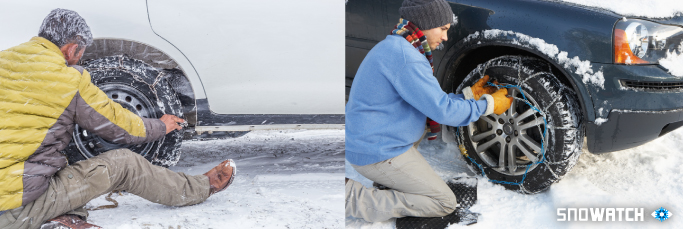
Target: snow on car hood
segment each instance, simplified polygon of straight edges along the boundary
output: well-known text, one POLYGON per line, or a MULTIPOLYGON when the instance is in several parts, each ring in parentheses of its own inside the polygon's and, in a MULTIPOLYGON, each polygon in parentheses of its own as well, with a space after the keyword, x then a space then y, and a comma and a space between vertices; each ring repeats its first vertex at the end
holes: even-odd
POLYGON ((603 89, 605 79, 602 70, 594 71, 591 62, 587 60, 581 60, 577 55, 569 59, 569 54, 565 51, 561 51, 556 45, 547 43, 545 40, 529 36, 528 35, 512 31, 506 31, 495 29, 490 30, 486 30, 468 35, 464 40, 464 43, 471 39, 477 38, 481 40, 490 40, 502 37, 512 36, 512 43, 518 45, 539 51, 556 61, 568 71, 573 72, 578 75, 582 76, 582 82, 585 84, 591 84, 603 89))
POLYGON ((624 16, 629 16, 653 18, 670 18, 678 16, 683 16, 683 1, 679 0, 652 0, 648 1, 638 0, 555 0, 555 1, 571 3, 579 5, 605 9, 624 16))
POLYGON ((675 76, 679 77, 683 77, 683 40, 678 47, 678 53, 673 51, 668 53, 667 54, 666 58, 660 59, 659 62, 660 65, 665 68, 668 69, 669 73, 675 76))

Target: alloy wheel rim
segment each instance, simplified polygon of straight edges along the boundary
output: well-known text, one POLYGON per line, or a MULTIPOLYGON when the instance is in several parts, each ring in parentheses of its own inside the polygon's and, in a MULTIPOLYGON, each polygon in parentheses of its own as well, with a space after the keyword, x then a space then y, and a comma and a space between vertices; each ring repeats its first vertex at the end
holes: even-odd
MULTIPOLYGON (((482 117, 477 121, 468 125, 469 130, 468 132, 469 140, 478 155, 487 166, 502 174, 516 176, 524 174, 529 164, 528 172, 536 168, 541 156, 541 141, 547 146, 547 137, 541 138, 544 126, 543 116, 538 112, 534 110, 524 102, 524 98, 517 87, 508 88, 508 95, 514 98, 510 108, 504 113, 500 115, 492 114, 488 116, 482 117)), ((533 106, 538 107, 538 103, 524 90, 523 91, 527 99, 533 106)))

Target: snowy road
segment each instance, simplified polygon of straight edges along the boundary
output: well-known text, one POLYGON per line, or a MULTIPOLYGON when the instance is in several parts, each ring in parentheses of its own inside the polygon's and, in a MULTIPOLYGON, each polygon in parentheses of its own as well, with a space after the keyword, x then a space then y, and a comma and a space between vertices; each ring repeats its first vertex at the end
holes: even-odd
MULTIPOLYGON (((465 228, 620 228, 679 228, 683 221, 683 145, 683 129, 679 129, 663 137, 636 148, 600 155, 594 155, 586 151, 586 146, 575 168, 558 183, 554 184, 549 191, 534 195, 525 195, 503 189, 501 185, 494 185, 478 176, 478 203, 472 207, 472 211, 481 213, 478 223, 465 228), (557 222, 557 208, 565 207, 583 208, 636 207, 645 209, 644 222, 557 222), (663 222, 656 221, 650 214, 661 206, 673 212, 671 218, 663 222)), ((463 160, 454 156, 459 154, 457 147, 436 141, 430 142, 425 140, 418 149, 442 178, 465 176, 474 176, 463 160)), ((346 228, 395 228, 394 220, 369 224, 363 220, 346 218, 346 228)), ((370 181, 364 178, 347 165, 346 173, 348 177, 357 179, 367 186, 371 185, 370 181)), ((459 225, 453 225, 449 228, 466 227, 459 225)))
MULTIPOLYGON (((89 221, 105 228, 161 228, 165 229, 198 228, 344 228, 344 184, 343 180, 344 160, 344 130, 312 130, 310 131, 254 131, 240 138, 220 140, 183 142, 183 155, 179 163, 171 170, 193 174, 202 174, 222 161, 229 158, 235 159, 238 170, 234 183, 227 189, 211 197, 205 202, 197 205, 185 207, 170 207, 152 203, 131 194, 113 197, 119 202, 119 208, 91 211, 89 221)), ((109 204, 103 196, 90 202, 89 206, 97 206, 109 204)))

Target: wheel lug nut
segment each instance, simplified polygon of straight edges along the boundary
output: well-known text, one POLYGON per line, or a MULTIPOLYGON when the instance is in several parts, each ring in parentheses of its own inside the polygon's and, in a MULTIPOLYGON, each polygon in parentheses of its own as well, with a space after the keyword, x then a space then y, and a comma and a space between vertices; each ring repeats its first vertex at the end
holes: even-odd
POLYGON ((518 136, 518 131, 516 129, 514 132, 515 137, 516 136, 518 136))
POLYGON ((509 123, 512 124, 514 124, 514 120, 513 119, 509 119, 509 123))
POLYGON ((506 141, 508 144, 511 140, 511 137, 509 136, 506 137, 506 141))
POLYGON ((501 118, 497 121, 501 124, 504 124, 504 120, 501 118))
POLYGON ((503 131, 499 129, 495 132, 499 135, 502 135, 503 131))

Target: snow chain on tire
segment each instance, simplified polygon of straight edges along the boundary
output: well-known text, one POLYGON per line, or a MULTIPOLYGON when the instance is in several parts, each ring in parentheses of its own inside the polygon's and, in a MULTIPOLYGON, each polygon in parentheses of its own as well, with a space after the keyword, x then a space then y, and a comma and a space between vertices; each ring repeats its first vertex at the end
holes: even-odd
MULTIPOLYGON (((110 98, 133 112, 139 112, 141 117, 159 119, 165 114, 170 114, 183 118, 183 112, 182 105, 175 92, 168 81, 173 74, 169 74, 163 69, 157 69, 141 60, 137 60, 121 55, 104 57, 85 61, 83 67, 90 73, 92 83, 110 96, 110 98)), ((76 125, 72 140, 64 151, 70 163, 96 156, 109 150, 121 148, 128 148, 132 151, 142 155, 153 164, 166 167, 174 165, 178 162, 181 154, 181 147, 183 135, 183 131, 173 131, 157 141, 130 145, 116 144, 107 141, 87 132, 76 125)))
MULTIPOLYGON (((546 190, 552 184, 560 180, 576 163, 582 151, 584 132, 577 97, 572 89, 562 84, 553 73, 549 64, 536 58, 516 56, 502 56, 490 60, 478 66, 468 74, 454 92, 461 93, 463 88, 472 84, 488 73, 492 80, 497 79, 503 87, 517 88, 525 99, 515 97, 516 102, 524 102, 533 110, 534 106, 527 98, 535 99, 537 103, 537 112, 533 112, 528 118, 535 117, 537 121, 536 113, 543 118, 546 123, 542 129, 541 123, 536 125, 541 140, 542 152, 537 152, 536 157, 540 156, 536 162, 528 158, 529 163, 515 166, 519 168, 527 167, 523 174, 505 174, 499 171, 501 167, 488 165, 481 157, 495 158, 486 153, 491 149, 486 147, 482 152, 477 152, 470 138, 471 127, 476 127, 475 123, 464 128, 447 127, 456 134, 455 139, 463 157, 473 171, 486 177, 492 182, 500 184, 508 189, 517 191, 527 194, 537 193, 546 190)), ((511 148, 516 162, 519 149, 511 148)), ((534 152, 529 145, 519 143, 528 150, 534 152)), ((503 170, 510 168, 506 162, 503 170)), ((492 120, 482 116, 478 122, 484 119, 492 120)), ((503 153, 511 150, 502 149, 503 153)), ((500 147, 505 147, 500 142, 500 147)), ((518 106, 509 109, 517 109, 518 106)), ((520 139, 522 134, 520 129, 520 139)), ((517 129, 515 135, 517 139, 517 129)))

